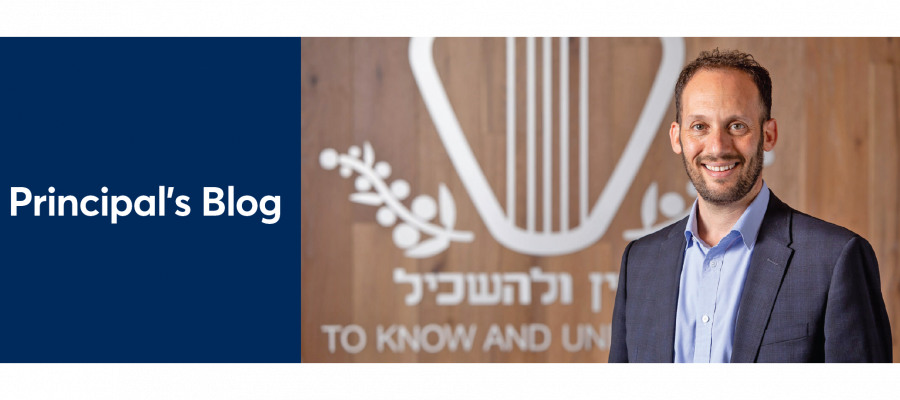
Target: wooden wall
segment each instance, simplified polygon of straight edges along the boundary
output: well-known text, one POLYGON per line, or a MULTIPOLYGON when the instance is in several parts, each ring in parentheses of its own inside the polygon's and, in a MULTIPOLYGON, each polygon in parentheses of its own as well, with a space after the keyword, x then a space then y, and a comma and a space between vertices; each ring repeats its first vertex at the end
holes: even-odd
MULTIPOLYGON (((617 272, 625 245, 624 231, 641 227, 641 202, 651 182, 657 182, 660 193, 676 192, 691 204, 685 188, 688 181, 679 157, 670 150, 666 131, 675 114, 673 102, 652 146, 607 233, 598 241, 580 252, 556 257, 534 257, 509 250, 495 240, 482 222, 443 146, 410 69, 408 38, 304 38, 302 42, 302 287, 303 361, 323 362, 605 362, 609 352, 604 348, 573 352, 562 349, 561 325, 591 324, 596 329, 610 323, 615 291, 603 290, 601 312, 592 312, 589 272, 617 272), (370 141, 377 159, 391 163, 391 179, 401 178, 410 183, 411 194, 404 202, 407 208, 415 194, 438 195, 438 186, 443 182, 455 198, 458 228, 474 232, 473 243, 452 243, 446 251, 426 259, 407 258, 393 242, 391 228, 376 223, 376 208, 350 202, 355 176, 348 179, 319 165, 321 151, 331 147, 342 153, 370 141), (537 289, 531 305, 436 306, 434 294, 426 291, 421 303, 413 307, 403 304, 410 287, 394 284, 391 272, 397 267, 409 272, 526 272, 532 266, 573 276, 573 304, 540 305, 537 289), (433 324, 476 324, 476 339, 472 351, 398 352, 376 350, 376 326, 433 324), (553 334, 551 348, 543 352, 481 350, 490 324, 539 324, 547 325, 553 334), (358 325, 367 331, 368 343, 362 351, 351 355, 338 344, 332 354, 321 325, 358 325)), ((899 180, 900 40, 887 38, 687 38, 686 62, 708 48, 736 48, 750 53, 770 71, 774 83, 772 116, 778 120, 780 133, 773 164, 764 169, 764 178, 773 192, 792 207, 853 230, 872 242, 881 268, 882 289, 894 333, 894 359, 900 361, 900 237, 900 184, 899 180)), ((500 204, 506 204, 506 43, 504 38, 438 38, 434 46, 434 61, 460 124, 500 204)), ((589 40, 590 103, 589 201, 596 201, 619 158, 639 116, 661 58, 661 42, 655 38, 596 38, 589 40)), ((517 40, 517 139, 525 136, 525 38, 517 40)), ((517 224, 525 225, 525 139, 517 140, 517 224)), ((577 106, 570 113, 570 186, 577 185, 577 106)), ((577 105, 578 39, 569 39, 570 103, 577 105)), ((541 183, 541 61, 537 63, 537 182, 541 183)), ((559 39, 553 39, 554 129, 558 127, 559 39)), ((578 196, 570 196, 571 224, 577 224, 578 196)), ((559 134, 554 135, 554 176, 558 176, 559 134)), ((537 40, 537 55, 541 54, 541 40, 537 40)))

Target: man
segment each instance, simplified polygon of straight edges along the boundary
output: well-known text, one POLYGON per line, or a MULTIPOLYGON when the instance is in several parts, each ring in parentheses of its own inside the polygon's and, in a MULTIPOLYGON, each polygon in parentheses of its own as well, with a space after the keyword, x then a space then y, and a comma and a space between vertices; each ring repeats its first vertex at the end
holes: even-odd
POLYGON ((867 241, 851 231, 793 210, 771 193, 761 176, 763 151, 772 151, 778 139, 777 122, 771 116, 771 82, 768 72, 747 53, 717 50, 702 53, 682 71, 675 89, 676 119, 669 128, 672 151, 681 155, 687 174, 699 193, 689 217, 629 244, 623 255, 613 317, 609 362, 892 362, 891 331, 880 288, 880 276, 874 251, 867 241))

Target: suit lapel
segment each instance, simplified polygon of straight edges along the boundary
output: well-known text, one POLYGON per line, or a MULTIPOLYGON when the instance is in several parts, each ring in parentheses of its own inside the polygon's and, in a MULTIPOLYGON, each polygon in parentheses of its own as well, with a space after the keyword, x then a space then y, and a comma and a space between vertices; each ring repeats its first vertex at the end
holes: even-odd
POLYGON ((688 217, 684 219, 672 227, 666 240, 660 244, 657 260, 661 262, 655 278, 653 287, 654 301, 650 302, 652 309, 645 315, 648 319, 647 326, 654 326, 649 343, 645 343, 643 347, 647 349, 645 354, 641 356, 644 362, 662 362, 669 363, 674 362, 674 342, 676 315, 685 246, 684 232, 688 217))
POLYGON ((772 309, 793 250, 788 247, 791 242, 790 235, 791 209, 771 193, 766 214, 761 225, 744 285, 735 329, 731 362, 754 362, 756 358, 772 309))

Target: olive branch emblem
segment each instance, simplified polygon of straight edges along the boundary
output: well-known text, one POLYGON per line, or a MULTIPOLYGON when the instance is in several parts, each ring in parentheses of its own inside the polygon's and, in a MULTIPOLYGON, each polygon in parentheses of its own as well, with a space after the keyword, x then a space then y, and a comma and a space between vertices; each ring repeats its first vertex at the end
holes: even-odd
MULTIPOLYGON (((654 181, 648 186, 643 197, 641 208, 641 219, 643 227, 636 229, 630 229, 623 232, 623 239, 630 241, 635 240, 655 232, 689 215, 691 211, 692 203, 688 204, 677 192, 668 192, 659 197, 658 183, 654 181), (656 223, 658 217, 657 212, 669 219, 661 223, 656 223)), ((764 152, 763 167, 769 167, 775 162, 775 151, 764 152)), ((685 192, 688 198, 696 198, 698 193, 692 182, 688 181, 685 187, 685 192)))
POLYGON ((397 247, 405 250, 405 256, 412 258, 425 258, 433 256, 447 249, 451 241, 470 242, 474 240, 474 234, 469 231, 454 231, 456 220, 456 209, 455 202, 450 192, 443 183, 439 184, 438 203, 430 195, 420 195, 413 199, 410 211, 400 202, 410 196, 410 184, 402 179, 396 179, 388 185, 386 181, 392 173, 390 164, 384 161, 375 162, 375 153, 370 143, 366 140, 362 150, 357 146, 351 146, 346 154, 339 154, 335 149, 327 148, 320 153, 319 162, 324 169, 331 170, 340 166, 339 173, 344 178, 350 178, 355 171, 358 175, 354 183, 357 192, 350 195, 349 200, 355 203, 378 207, 375 220, 384 227, 394 227, 392 238, 397 247), (431 222, 440 210, 439 226, 431 222), (422 240, 422 233, 432 236, 426 240, 422 240))
MULTIPOLYGON (((659 197, 658 183, 654 181, 648 187, 643 197, 641 209, 641 218, 643 227, 638 229, 631 229, 623 232, 623 239, 630 241, 635 240, 647 235, 655 232, 687 216, 690 212, 690 206, 685 201, 681 195, 676 192, 669 192, 659 197), (657 224, 657 212, 662 213, 668 219, 661 223, 657 224)), ((688 181, 685 188, 685 192, 689 198, 697 196, 697 192, 692 183, 688 181)))

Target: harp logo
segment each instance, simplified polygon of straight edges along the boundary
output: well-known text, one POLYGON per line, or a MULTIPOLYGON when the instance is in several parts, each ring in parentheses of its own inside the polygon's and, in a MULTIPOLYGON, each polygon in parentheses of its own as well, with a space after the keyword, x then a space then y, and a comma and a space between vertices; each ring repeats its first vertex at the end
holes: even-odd
MULTIPOLYGON (((555 256, 579 251, 598 241, 606 232, 633 182, 666 113, 676 81, 684 63, 685 45, 682 38, 661 38, 662 58, 648 97, 625 148, 598 199, 590 206, 587 198, 588 132, 588 55, 587 38, 581 38, 578 84, 579 125, 577 129, 579 184, 570 191, 580 199, 576 226, 569 226, 569 170, 568 84, 560 84, 559 124, 560 144, 557 155, 560 168, 560 177, 552 177, 552 100, 549 94, 552 87, 551 39, 543 38, 543 83, 542 174, 542 230, 536 230, 536 155, 537 128, 535 124, 535 38, 526 39, 527 86, 526 129, 526 225, 516 225, 515 90, 515 38, 508 38, 506 47, 507 133, 507 203, 504 209, 494 194, 465 136, 436 69, 433 57, 434 38, 412 38, 409 47, 409 60, 414 77, 425 104, 448 155, 476 209, 492 236, 505 247, 520 253, 537 256, 555 256), (554 196, 550 189, 554 178, 559 179, 560 192, 554 196), (558 217, 560 230, 551 230, 554 217, 558 217), (559 214, 554 216, 551 211, 555 201, 559 206, 559 214)), ((376 162, 373 147, 366 141, 362 149, 353 145, 345 155, 326 148, 320 154, 320 164, 327 169, 340 168, 340 174, 347 179, 357 172, 355 184, 357 192, 350 196, 350 201, 379 207, 375 217, 382 226, 393 227, 393 241, 411 258, 429 257, 444 251, 451 242, 471 242, 475 238, 471 231, 455 230, 456 211, 454 198, 444 184, 439 184, 437 200, 425 194, 414 198, 409 210, 400 202, 410 195, 410 185, 401 178, 388 183, 391 172, 390 165, 383 161, 376 162), (422 241, 422 233, 430 237, 422 241)), ((560 40, 560 82, 568 83, 568 40, 560 40)))

